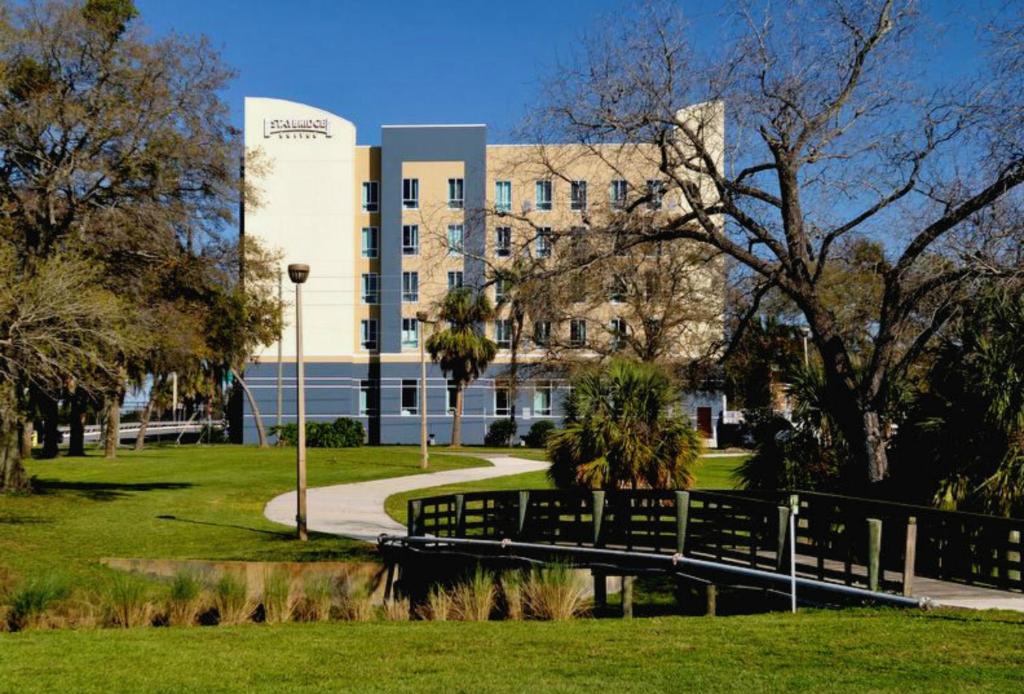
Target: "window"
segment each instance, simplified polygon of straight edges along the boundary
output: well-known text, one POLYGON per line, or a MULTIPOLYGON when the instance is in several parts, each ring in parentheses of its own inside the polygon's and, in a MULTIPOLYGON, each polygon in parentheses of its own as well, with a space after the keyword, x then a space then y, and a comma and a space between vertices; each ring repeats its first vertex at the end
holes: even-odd
POLYGON ((552 182, 549 180, 537 180, 535 186, 535 204, 537 210, 548 211, 552 209, 552 182))
POLYGON ((418 209, 419 205, 419 183, 418 179, 412 178, 407 178, 402 181, 403 208, 408 209, 418 209))
POLYGON ((534 384, 533 405, 533 416, 550 416, 552 412, 551 405, 552 397, 552 390, 550 382, 539 382, 534 384))
POLYGON ((536 247, 536 256, 539 258, 547 258, 551 256, 551 229, 548 227, 543 227, 538 230, 535 243, 536 247))
POLYGON ((579 259, 584 259, 590 252, 590 246, 587 236, 587 229, 584 227, 573 227, 570 231, 570 240, 571 242, 570 251, 573 257, 579 259))
POLYGON ((661 209, 662 205, 662 199, 664 192, 664 184, 662 181, 652 180, 647 180, 647 189, 650 199, 648 202, 648 207, 653 210, 661 209))
POLYGON ((403 379, 401 382, 401 415, 415 415, 418 413, 419 393, 418 382, 414 379, 403 379))
POLYGON ((418 302, 418 272, 413 271, 402 273, 402 301, 407 303, 412 302, 418 302))
POLYGON ((620 317, 615 317, 609 323, 609 330, 611 334, 611 349, 618 350, 624 346, 624 342, 627 330, 627 326, 625 320, 620 317))
POLYGON ((620 303, 625 300, 627 289, 626 282, 620 277, 615 277, 612 281, 609 290, 609 300, 613 303, 620 303))
POLYGON ((376 391, 374 384, 371 380, 360 380, 359 403, 359 416, 375 416, 377 412, 377 404, 376 391))
POLYGON ((496 416, 510 416, 512 413, 512 406, 510 389, 506 383, 502 382, 496 382, 494 390, 494 411, 496 416))
POLYGON ((415 318, 402 318, 401 345, 404 348, 408 347, 413 348, 418 347, 419 343, 419 330, 420 322, 415 318))
POLYGON ((361 322, 361 345, 363 349, 374 350, 378 348, 378 324, 376 319, 363 319, 361 322))
POLYGON ((503 277, 499 277, 495 279, 494 290, 496 303, 501 303, 505 301, 508 291, 508 280, 503 277))
POLYGON ((508 257, 511 253, 511 227, 497 227, 495 230, 495 255, 499 257, 508 257))
POLYGON ((495 341, 499 349, 510 349, 512 340, 512 321, 509 319, 495 319, 495 341))
POLYGON ((587 328, 585 319, 572 319, 570 323, 570 346, 577 348, 585 346, 587 339, 587 328))
POLYGON ((610 201, 612 206, 616 208, 621 208, 625 207, 627 198, 628 186, 626 180, 612 180, 610 187, 610 201))
POLYGON ((448 178, 448 207, 451 209, 463 209, 464 205, 464 179, 460 178, 448 178))
POLYGON ((448 251, 449 255, 460 255, 463 251, 463 238, 464 232, 463 225, 459 224, 448 225, 447 238, 448 236, 448 251))
POLYGON ((446 398, 447 414, 451 415, 455 413, 457 406, 457 400, 458 390, 456 382, 448 379, 446 387, 446 398))
POLYGON ((577 181, 572 181, 571 186, 571 210, 584 211, 587 207, 587 182, 582 180, 577 181))
POLYGON ((364 304, 378 304, 380 299, 379 294, 379 275, 376 273, 362 273, 362 300, 364 304))
POLYGON ((448 271, 448 289, 449 291, 463 287, 464 277, 463 271, 448 271))
POLYGON ((539 347, 546 347, 550 342, 551 325, 550 321, 535 321, 533 326, 534 330, 533 335, 533 342, 539 347))
POLYGON ((403 225, 402 230, 402 251, 403 255, 419 255, 419 240, 418 225, 403 225))
POLYGON ((377 258, 379 251, 379 235, 377 227, 362 227, 362 256, 366 258, 377 258))
POLYGON ((495 208, 497 212, 504 213, 510 212, 512 207, 512 193, 510 181, 496 181, 495 186, 495 208))
POLYGON ((379 209, 379 181, 366 181, 362 183, 362 210, 366 212, 377 212, 379 209))

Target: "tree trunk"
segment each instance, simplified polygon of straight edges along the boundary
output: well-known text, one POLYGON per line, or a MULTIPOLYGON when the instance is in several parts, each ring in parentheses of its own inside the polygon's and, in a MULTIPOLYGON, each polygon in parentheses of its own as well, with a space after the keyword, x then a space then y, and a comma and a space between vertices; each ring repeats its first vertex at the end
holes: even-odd
POLYGON ((120 394, 113 394, 107 398, 105 405, 106 413, 106 419, 104 429, 104 454, 106 458, 111 459, 116 458, 116 451, 120 438, 120 394))
POLYGON ((461 447, 461 428, 463 396, 463 388, 462 384, 456 384, 456 395, 455 412, 453 413, 452 436, 451 447, 461 447))
POLYGON ((33 439, 34 425, 31 419, 26 419, 21 425, 19 434, 20 444, 20 449, 19 454, 22 459, 26 459, 31 458, 33 447, 33 439))
POLYGON ((153 397, 152 393, 142 413, 140 421, 140 425, 134 446, 134 450, 138 451, 144 449, 145 442, 145 438, 151 417, 153 406, 153 397))
POLYGON ((86 414, 84 404, 84 397, 80 390, 76 388, 71 393, 70 421, 68 457, 81 457, 85 455, 84 440, 84 431, 86 414))
POLYGON ((231 372, 235 381, 239 384, 249 403, 251 408, 258 436, 258 448, 264 448, 268 447, 267 436, 258 405, 251 391, 239 373, 232 367, 231 372))
POLYGON ((54 458, 58 455, 60 440, 59 419, 59 403, 57 399, 48 395, 42 395, 41 402, 44 428, 43 433, 43 439, 42 458, 54 458))
POLYGON ((21 491, 27 488, 27 479, 21 456, 19 436, 19 427, 9 419, 0 420, 0 491, 6 492, 21 491))
POLYGON ((881 418, 878 412, 869 410, 863 412, 864 452, 868 474, 868 481, 873 484, 881 482, 888 476, 887 439, 881 423, 881 418))

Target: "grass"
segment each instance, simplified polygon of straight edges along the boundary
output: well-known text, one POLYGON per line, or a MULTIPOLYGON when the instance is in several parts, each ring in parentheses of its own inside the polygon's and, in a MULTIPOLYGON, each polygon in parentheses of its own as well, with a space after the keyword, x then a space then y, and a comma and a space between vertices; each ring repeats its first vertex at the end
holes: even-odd
POLYGON ((734 691, 1020 691, 1020 663, 1024 661, 1024 616, 1003 614, 913 613, 883 610, 856 610, 841 612, 807 611, 798 615, 778 614, 722 618, 665 618, 634 620, 580 620, 564 622, 447 622, 254 625, 208 629, 164 629, 32 632, 0 635, 0 689, 7 691, 289 691, 542 691, 561 692, 734 691))
MULTIPOLYGON (((409 491, 389 496, 385 503, 385 511, 397 521, 404 524, 407 518, 407 502, 411 499, 429 496, 482 491, 495 491, 552 488, 544 470, 503 477, 409 491)), ((700 465, 696 472, 696 487, 708 489, 734 488, 735 481, 732 477, 733 470, 748 456, 744 453, 719 457, 702 457, 700 465)), ((518 456, 518 449, 511 454, 518 456)))
MULTIPOLYGON (((159 447, 140 452, 121 452, 115 461, 96 456, 29 461, 28 472, 35 477, 40 493, 26 496, 0 496, 0 568, 21 576, 45 574, 61 568, 78 584, 102 584, 110 574, 96 564, 101 557, 290 561, 366 558, 367 544, 314 533, 308 544, 295 541, 289 529, 263 518, 263 507, 273 497, 294 488, 294 449, 260 449, 239 446, 159 447)), ((355 449, 310 449, 308 457, 309 487, 419 473, 418 452, 394 447, 367 447, 355 449)), ((434 453, 432 471, 486 464, 470 456, 434 453)))

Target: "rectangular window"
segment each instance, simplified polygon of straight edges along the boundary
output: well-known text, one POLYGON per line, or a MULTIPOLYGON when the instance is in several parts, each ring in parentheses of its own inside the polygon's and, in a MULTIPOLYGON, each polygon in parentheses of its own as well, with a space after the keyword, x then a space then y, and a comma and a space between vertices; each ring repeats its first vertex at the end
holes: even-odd
POLYGON ((419 183, 418 179, 412 178, 407 178, 402 180, 403 209, 418 209, 419 205, 419 183))
POLYGON ((449 291, 463 287, 464 275, 462 271, 448 271, 448 289, 449 291))
POLYGON ((664 192, 664 184, 662 181, 652 180, 647 180, 647 190, 650 197, 648 203, 648 207, 653 210, 659 210, 662 206, 662 199, 664 192))
POLYGON ((362 183, 362 210, 365 212, 377 212, 379 209, 379 181, 366 181, 362 183))
POLYGON ((377 405, 376 390, 374 387, 374 382, 370 380, 360 380, 359 403, 359 416, 375 416, 377 412, 377 405))
POLYGON ((379 275, 376 273, 362 273, 362 302, 365 304, 378 304, 380 300, 379 291, 379 275))
POLYGON ((585 319, 572 319, 570 323, 570 346, 576 348, 585 347, 587 340, 587 327, 585 319))
POLYGON ((536 257, 541 258, 547 258, 551 256, 551 229, 548 227, 543 227, 538 230, 535 243, 536 249, 536 257))
POLYGON ((413 379, 403 379, 401 382, 401 415, 416 415, 418 412, 419 396, 419 384, 417 380, 413 379))
POLYGON ((451 415, 455 413, 457 405, 457 387, 456 382, 448 379, 446 389, 446 396, 447 414, 451 415))
POLYGON ((626 206, 628 188, 627 181, 619 179, 611 181, 610 190, 610 202, 612 207, 621 209, 626 206))
POLYGON ((546 347, 550 342, 551 325, 550 321, 535 321, 533 326, 534 330, 533 335, 533 340, 536 346, 541 347, 546 347))
POLYGON ((402 251, 403 255, 419 255, 419 240, 418 225, 403 225, 402 230, 402 251))
POLYGON ((511 211, 512 207, 512 198, 511 181, 496 181, 495 186, 495 208, 498 213, 507 213, 511 211))
POLYGON ((414 348, 419 346, 419 332, 420 322, 415 318, 402 318, 401 341, 402 348, 414 348))
POLYGON ((419 286, 418 279, 418 272, 414 271, 402 273, 402 302, 414 303, 419 301, 418 291, 419 286))
POLYGON ((361 322, 361 345, 363 349, 374 350, 378 348, 378 324, 376 319, 363 319, 361 322))
POLYGON ((587 182, 583 180, 579 180, 571 182, 571 209, 577 211, 583 211, 587 209, 587 182))
POLYGON ((463 251, 464 235, 464 230, 463 225, 459 224, 448 225, 447 235, 448 241, 448 255, 461 255, 463 251))
POLYGON ((495 382, 494 395, 494 412, 496 416, 505 417, 512 415, 512 406, 510 389, 506 383, 502 382, 495 382))
POLYGON ((463 209, 464 205, 464 179, 460 178, 448 178, 448 207, 451 209, 463 209))
POLYGON ((609 330, 611 334, 611 338, 610 342, 613 350, 619 350, 624 346, 627 327, 625 320, 620 317, 615 317, 609 323, 609 330))
POLYGON ((620 277, 615 277, 611 282, 609 290, 609 300, 613 303, 620 303, 624 301, 626 297, 627 289, 626 282, 620 277))
POLYGON ((508 281, 502 277, 495 278, 494 290, 496 303, 501 303, 505 301, 508 290, 508 281))
POLYGON ((537 210, 548 211, 552 209, 552 181, 548 180, 537 180, 535 186, 535 205, 537 210))
POLYGON ((511 253, 511 227, 497 227, 495 230, 495 255, 498 257, 508 257, 511 253))
POLYGON ((512 340, 512 321, 509 319, 495 319, 495 341, 499 349, 510 349, 512 340))
POLYGON ((533 416, 550 416, 552 412, 551 401, 552 403, 552 390, 550 382, 538 382, 534 384, 533 403, 533 416))
POLYGON ((377 227, 362 227, 362 256, 366 258, 377 258, 379 253, 379 233, 377 227))

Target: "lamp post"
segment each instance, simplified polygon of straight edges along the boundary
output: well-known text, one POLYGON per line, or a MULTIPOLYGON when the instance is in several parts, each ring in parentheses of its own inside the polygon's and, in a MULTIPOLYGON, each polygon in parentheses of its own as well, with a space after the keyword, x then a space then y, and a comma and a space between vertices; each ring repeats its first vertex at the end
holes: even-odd
POLYGON ((297 473, 297 513, 296 518, 298 539, 304 541, 308 539, 307 524, 306 491, 307 482, 306 467, 306 449, 303 348, 302 341, 302 298, 301 287, 308 277, 310 269, 307 264, 289 264, 288 269, 289 277, 296 287, 295 319, 296 341, 297 420, 297 451, 296 455, 297 473))
POLYGON ((420 437, 421 461, 420 467, 427 470, 429 463, 429 454, 427 436, 427 397, 426 374, 425 341, 425 327, 428 321, 428 314, 424 311, 417 311, 416 316, 420 328, 419 333, 420 365, 420 410, 421 428, 420 437))
POLYGON ((810 334, 810 328, 806 326, 801 327, 801 332, 803 340, 803 350, 805 370, 809 368, 809 358, 808 341, 810 334))

